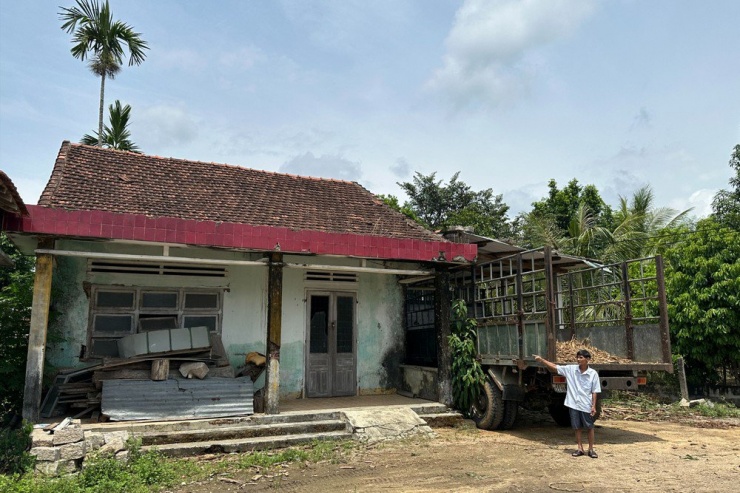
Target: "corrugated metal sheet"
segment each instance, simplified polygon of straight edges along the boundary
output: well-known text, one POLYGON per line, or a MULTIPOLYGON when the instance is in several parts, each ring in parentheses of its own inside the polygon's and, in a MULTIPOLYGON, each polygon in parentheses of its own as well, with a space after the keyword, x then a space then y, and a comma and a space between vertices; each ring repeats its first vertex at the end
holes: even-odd
POLYGON ((249 377, 239 378, 210 378, 202 380, 190 379, 158 381, 144 380, 111 380, 103 381, 101 412, 114 421, 136 420, 159 420, 222 417, 248 415, 254 412, 253 404, 254 390, 253 383, 249 377))

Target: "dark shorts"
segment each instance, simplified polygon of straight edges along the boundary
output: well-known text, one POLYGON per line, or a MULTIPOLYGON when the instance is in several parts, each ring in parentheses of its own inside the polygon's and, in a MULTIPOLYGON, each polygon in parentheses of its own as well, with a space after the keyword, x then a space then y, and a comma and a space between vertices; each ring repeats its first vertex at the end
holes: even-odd
POLYGON ((569 408, 570 419, 572 428, 575 429, 579 429, 584 428, 589 430, 594 428, 594 419, 589 412, 585 412, 581 411, 571 408, 569 408))

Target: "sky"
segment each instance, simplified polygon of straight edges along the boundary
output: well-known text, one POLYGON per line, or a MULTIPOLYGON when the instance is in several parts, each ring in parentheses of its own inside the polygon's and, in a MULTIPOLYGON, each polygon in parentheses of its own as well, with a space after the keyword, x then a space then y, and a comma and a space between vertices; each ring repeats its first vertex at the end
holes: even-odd
MULTIPOLYGON (((372 192, 406 198, 398 183, 411 181, 416 172, 447 182, 455 173, 475 190, 491 189, 510 206, 510 216, 529 210, 532 202, 546 196, 550 178, 563 187, 572 179, 596 185, 605 201, 613 206, 645 184, 653 188, 656 205, 682 210, 692 207, 697 218, 709 214, 715 191, 729 186, 731 149, 740 142, 740 2, 733 0, 603 0, 219 0, 111 0, 112 16, 132 26, 151 47, 141 66, 124 66, 117 78, 106 82, 106 108, 116 100, 131 105, 131 138, 146 154, 228 164, 263 170, 356 181, 372 192)), ((48 179, 63 140, 77 141, 97 128, 100 83, 83 62, 70 55, 71 36, 60 29, 59 6, 72 7, 75 0, 0 0, 0 168, 10 176, 26 203, 35 204, 48 179)))

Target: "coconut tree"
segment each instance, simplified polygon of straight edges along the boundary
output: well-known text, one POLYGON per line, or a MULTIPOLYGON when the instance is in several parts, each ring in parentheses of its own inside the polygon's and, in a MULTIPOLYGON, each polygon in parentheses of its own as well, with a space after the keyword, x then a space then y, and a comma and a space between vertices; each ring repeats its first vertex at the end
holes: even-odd
POLYGON ((120 21, 113 20, 108 0, 101 4, 96 0, 76 0, 76 7, 62 8, 59 16, 63 23, 61 28, 72 35, 73 46, 70 51, 74 57, 84 61, 89 58, 89 67, 92 72, 101 78, 98 131, 98 145, 102 146, 105 82, 107 78, 113 79, 120 70, 124 57, 124 45, 126 45, 129 55, 129 65, 140 65, 146 57, 147 43, 141 39, 141 34, 134 31, 132 27, 120 21))
POLYGON ((120 101, 116 99, 115 103, 109 106, 109 117, 110 125, 105 125, 102 136, 96 133, 96 135, 87 134, 81 139, 81 143, 89 145, 101 145, 108 148, 139 153, 140 151, 137 145, 130 140, 130 132, 128 128, 131 110, 130 105, 121 105, 120 101))

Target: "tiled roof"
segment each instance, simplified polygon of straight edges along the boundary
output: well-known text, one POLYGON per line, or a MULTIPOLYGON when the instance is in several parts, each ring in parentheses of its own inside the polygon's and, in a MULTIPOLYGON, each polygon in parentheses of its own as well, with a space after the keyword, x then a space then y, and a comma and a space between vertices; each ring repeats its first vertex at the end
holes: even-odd
POLYGON ((0 169, 0 209, 19 214, 28 215, 28 211, 14 184, 8 176, 0 169))
POLYGON ((425 229, 389 207, 357 183, 337 180, 313 178, 255 170, 228 165, 159 157, 99 148, 65 141, 62 145, 50 179, 39 201, 40 206, 73 210, 92 210, 206 221, 226 222, 304 230, 413 239, 428 241, 444 241, 442 237, 425 229))

